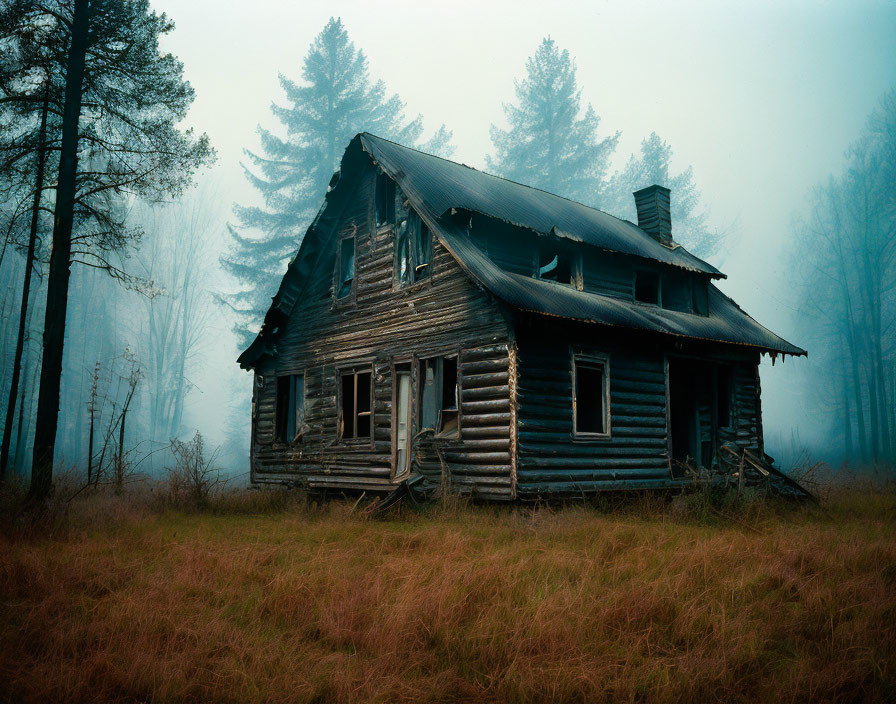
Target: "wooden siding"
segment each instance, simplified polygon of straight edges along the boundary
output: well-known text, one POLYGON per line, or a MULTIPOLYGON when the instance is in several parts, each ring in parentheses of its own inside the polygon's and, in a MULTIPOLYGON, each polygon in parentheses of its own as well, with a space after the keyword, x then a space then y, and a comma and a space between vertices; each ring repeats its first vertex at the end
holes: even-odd
MULTIPOLYGON (((277 357, 263 360, 256 370, 252 471, 253 482, 298 481, 317 487, 392 489, 392 364, 441 354, 458 353, 462 376, 461 436, 453 441, 429 440, 428 449, 441 444, 453 485, 492 498, 511 498, 509 398, 507 382, 509 326, 502 307, 486 292, 475 286, 435 238, 430 278, 396 291, 393 286, 393 228, 372 232, 372 168, 359 180, 312 280, 294 308, 277 341, 277 357), (337 393, 340 368, 363 365, 373 370, 373 428, 370 440, 337 441, 337 393), (274 442, 276 375, 306 373, 306 435, 294 445, 274 442), (334 302, 332 291, 337 237, 356 233, 355 283, 351 300, 334 302)), ((433 455, 420 442, 420 457, 425 471, 434 472, 433 455)), ((417 382, 414 378, 412 396, 417 399, 417 382)))
POLYGON ((668 447, 666 358, 670 354, 690 354, 733 365, 732 426, 728 431, 720 430, 719 442, 735 442, 740 446, 761 449, 761 428, 756 380, 757 360, 753 354, 720 349, 706 350, 683 348, 657 339, 605 330, 601 333, 581 327, 539 322, 532 318, 517 332, 518 356, 518 471, 517 491, 520 498, 561 494, 581 494, 606 489, 657 488, 677 484, 670 471, 668 447), (609 439, 573 439, 572 382, 571 350, 608 356, 610 375, 610 435, 609 439))

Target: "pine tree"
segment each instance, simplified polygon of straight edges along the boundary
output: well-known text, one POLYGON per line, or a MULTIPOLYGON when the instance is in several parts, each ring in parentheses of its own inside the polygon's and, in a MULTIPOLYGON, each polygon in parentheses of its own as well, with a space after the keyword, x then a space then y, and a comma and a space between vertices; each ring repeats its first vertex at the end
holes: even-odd
MULTIPOLYGON (((247 178, 263 197, 264 207, 234 205, 237 224, 229 227, 234 242, 231 250, 219 260, 224 268, 243 289, 219 298, 237 314, 235 329, 244 344, 249 344, 267 309, 288 261, 300 245, 301 237, 314 216, 345 148, 355 134, 364 130, 414 147, 423 132, 422 117, 406 120, 404 104, 397 95, 388 95, 383 80, 371 81, 364 51, 356 49, 340 19, 332 18, 312 42, 304 60, 301 84, 280 73, 280 83, 286 95, 286 105, 272 104, 272 111, 285 130, 285 138, 259 126, 261 153, 246 151, 250 166, 243 164, 247 178)), ((453 150, 450 144, 451 134, 443 125, 422 149, 448 157, 453 150)))
MULTIPOLYGON (((26 73, 0 71, 0 104, 27 110, 48 101, 51 114, 61 117, 58 134, 49 133, 43 148, 54 158, 55 192, 54 223, 48 271, 41 368, 30 496, 39 502, 50 492, 58 418, 71 264, 78 261, 133 283, 133 279, 111 260, 140 238, 140 230, 128 226, 122 204, 126 194, 153 199, 179 194, 190 183, 195 169, 214 158, 206 136, 195 139, 191 132, 177 129, 194 97, 192 89, 182 76, 183 66, 174 56, 159 51, 159 38, 174 29, 167 17, 151 11, 148 0, 22 0, 3 6, 0 16, 0 39, 23 45, 24 38, 35 37, 46 49, 40 54, 52 63, 52 72, 39 72, 33 77, 64 75, 64 91, 55 90, 51 80, 35 86, 44 90, 29 90, 30 76, 26 73)), ((9 158, 25 163, 33 145, 23 131, 24 141, 3 144, 4 175, 9 158)))
POLYGON ((576 67, 567 50, 560 50, 549 36, 543 40, 536 52, 526 63, 527 76, 522 80, 515 81, 517 104, 504 104, 504 111, 510 127, 505 131, 492 124, 490 132, 495 154, 486 158, 488 168, 501 176, 591 205, 599 205, 606 185, 605 180, 610 158, 617 145, 619 133, 600 139, 598 133, 600 119, 590 103, 581 117, 581 91, 577 86, 576 67))
POLYGON ((673 152, 669 144, 653 132, 641 144, 639 155, 632 155, 624 168, 614 176, 609 190, 605 209, 617 216, 637 222, 633 192, 650 185, 657 184, 670 188, 671 194, 673 238, 693 253, 704 258, 714 255, 720 247, 722 238, 719 232, 710 230, 707 224, 707 215, 700 202, 700 193, 695 184, 692 166, 674 176, 669 172, 673 152))

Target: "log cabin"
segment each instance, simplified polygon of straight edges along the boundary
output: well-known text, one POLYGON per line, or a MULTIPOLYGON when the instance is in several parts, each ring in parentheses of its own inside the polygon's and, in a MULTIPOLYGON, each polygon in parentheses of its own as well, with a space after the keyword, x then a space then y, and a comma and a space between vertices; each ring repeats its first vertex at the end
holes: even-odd
POLYGON ((462 491, 481 499, 512 500, 626 489, 669 488, 685 482, 688 468, 718 466, 722 446, 764 453, 759 372, 760 356, 807 354, 756 322, 712 283, 725 275, 674 241, 670 189, 654 184, 635 193, 638 225, 561 197, 364 133, 353 137, 252 344, 239 356, 239 365, 253 372, 251 482, 296 484, 319 489, 391 491, 411 477, 435 491, 462 491))

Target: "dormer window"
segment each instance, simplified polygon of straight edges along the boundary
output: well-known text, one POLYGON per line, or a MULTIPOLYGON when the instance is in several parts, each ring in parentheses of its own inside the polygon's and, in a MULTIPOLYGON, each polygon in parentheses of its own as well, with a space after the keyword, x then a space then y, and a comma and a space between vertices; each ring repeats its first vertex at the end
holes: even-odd
POLYGON ((340 239, 337 257, 336 298, 341 299, 348 297, 352 291, 354 281, 355 261, 355 238, 352 236, 340 239))
POLYGON ((375 223, 377 228, 394 224, 395 220, 395 183, 384 172, 378 172, 376 176, 374 205, 375 215, 375 223))
POLYGON ((535 265, 534 277, 540 279, 577 287, 577 275, 576 258, 574 254, 567 251, 561 251, 549 246, 539 248, 535 265))
POLYGON ((431 271, 432 249, 432 237, 429 229, 415 212, 410 211, 405 219, 403 217, 396 228, 395 239, 395 257, 394 268, 396 285, 400 287, 420 281, 428 277, 431 271))
POLYGON ((647 271, 635 271, 634 280, 634 300, 644 303, 655 305, 660 305, 661 299, 661 290, 660 277, 657 272, 647 271))

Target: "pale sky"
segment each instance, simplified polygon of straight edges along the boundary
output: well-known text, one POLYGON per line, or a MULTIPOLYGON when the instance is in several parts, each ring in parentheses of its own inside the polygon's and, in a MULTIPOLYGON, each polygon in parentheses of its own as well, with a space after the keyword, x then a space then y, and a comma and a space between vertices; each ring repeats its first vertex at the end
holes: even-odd
MULTIPOLYGON (((676 170, 692 165, 713 225, 732 231, 727 250, 716 263, 730 277, 722 286, 753 317, 795 343, 785 253, 793 216, 803 206, 808 188, 841 166, 843 154, 881 95, 896 84, 896 2, 567 2, 372 2, 156 0, 153 6, 173 18, 178 26, 163 47, 180 57, 197 96, 188 124, 208 133, 220 157, 213 175, 218 182, 222 222, 229 217, 230 203, 255 199, 240 170, 241 149, 257 147, 256 125, 277 128, 269 103, 282 100, 277 71, 299 81, 308 45, 332 15, 341 17, 353 42, 367 54, 371 73, 404 99, 410 116, 422 113, 428 134, 444 122, 454 133, 455 159, 480 168, 490 148, 489 123, 503 123, 502 103, 513 99, 513 80, 523 75, 525 62, 547 34, 575 58, 584 103, 590 102, 600 116, 603 134, 623 131, 615 163, 620 166, 652 130, 674 148, 676 170)), ((765 422, 787 436, 797 414, 788 379, 793 363, 763 370, 765 422)), ((223 341, 209 353, 209 368, 219 374, 236 366, 223 341)), ((209 382, 202 400, 215 401, 221 385, 209 382)), ((222 231, 210 235, 225 244, 222 231)))

